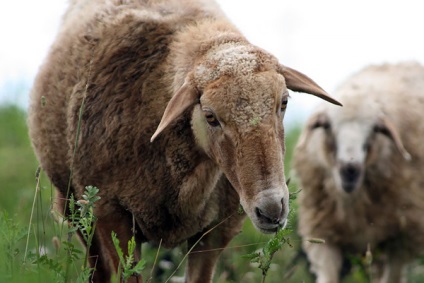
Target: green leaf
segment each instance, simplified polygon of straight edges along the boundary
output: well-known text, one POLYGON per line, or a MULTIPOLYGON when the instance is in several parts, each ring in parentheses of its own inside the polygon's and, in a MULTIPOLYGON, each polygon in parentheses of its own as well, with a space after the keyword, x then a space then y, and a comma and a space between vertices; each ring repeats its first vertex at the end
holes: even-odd
POLYGON ((112 233, 112 240, 115 248, 118 254, 121 264, 124 264, 125 262, 124 258, 123 253, 119 245, 120 243, 119 239, 118 239, 116 234, 113 230, 112 233))
POLYGON ((140 274, 142 270, 143 271, 144 270, 146 263, 147 262, 143 259, 139 261, 133 269, 134 273, 140 274))

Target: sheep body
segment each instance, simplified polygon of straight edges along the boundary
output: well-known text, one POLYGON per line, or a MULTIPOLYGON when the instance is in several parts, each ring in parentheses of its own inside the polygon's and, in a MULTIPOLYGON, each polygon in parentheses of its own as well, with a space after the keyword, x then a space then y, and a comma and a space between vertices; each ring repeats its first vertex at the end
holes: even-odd
POLYGON ((216 261, 222 248, 240 231, 244 216, 237 213, 240 203, 257 228, 268 234, 285 225, 288 212, 288 194, 284 174, 284 133, 281 121, 285 112, 287 88, 311 93, 335 103, 321 88, 303 74, 279 64, 275 57, 249 43, 228 21, 213 1, 172 0, 96 1, 73 0, 65 15, 56 40, 34 83, 29 112, 29 126, 32 143, 41 165, 58 191, 57 204, 59 211, 68 215, 67 200, 72 193, 79 200, 88 184, 98 187, 100 198, 94 212, 97 218, 95 234, 90 249, 90 265, 96 268, 92 280, 96 282, 109 282, 112 272, 118 270, 119 260, 111 240, 111 232, 115 231, 125 252, 128 239, 135 235, 138 246, 144 241, 161 242, 164 247, 174 247, 186 240, 190 246, 198 241, 204 231, 219 223, 218 227, 202 238, 202 244, 194 248, 214 251, 189 254, 186 282, 207 282, 211 280, 216 261))
POLYGON ((422 109, 424 105, 424 68, 417 63, 407 62, 393 65, 389 64, 368 67, 351 77, 336 90, 335 95, 344 105, 343 109, 333 109, 321 104, 308 121, 294 153, 293 169, 303 190, 299 199, 299 233, 306 240, 310 238, 323 238, 326 244, 318 245, 304 241, 304 247, 311 263, 311 269, 317 276, 317 282, 338 282, 343 258, 349 253, 364 254, 368 250, 377 255, 374 262, 382 261, 384 268, 376 271, 375 278, 382 282, 401 282, 404 265, 414 259, 424 249, 422 211, 424 207, 424 177, 421 171, 424 165, 424 129, 422 109))

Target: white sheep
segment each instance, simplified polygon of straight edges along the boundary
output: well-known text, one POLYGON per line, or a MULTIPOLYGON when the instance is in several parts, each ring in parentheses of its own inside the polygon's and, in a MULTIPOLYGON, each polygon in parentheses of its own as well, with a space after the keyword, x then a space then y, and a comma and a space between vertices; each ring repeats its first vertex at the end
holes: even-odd
POLYGON ((424 222, 423 218, 424 204, 424 68, 417 63, 407 62, 393 65, 388 64, 367 67, 351 77, 336 90, 335 97, 341 101, 344 107, 339 109, 320 105, 308 121, 296 147, 294 155, 293 168, 302 190, 299 200, 299 233, 304 238, 303 245, 311 264, 311 271, 316 274, 318 283, 338 283, 342 262, 348 253, 374 255, 375 279, 382 283, 402 283, 405 265, 413 260, 424 249, 424 222), (322 238, 326 244, 316 244, 308 242, 308 238, 322 238))
POLYGON ((288 89, 310 93, 335 103, 317 84, 303 74, 282 65, 269 53, 249 43, 225 17, 212 0, 137 0, 129 1, 73 0, 64 18, 58 37, 36 79, 32 92, 29 113, 30 134, 34 149, 42 167, 58 190, 58 208, 68 215, 67 202, 71 193, 79 200, 86 185, 98 186, 101 200, 96 203, 95 214, 97 218, 95 233, 89 252, 90 265, 95 268, 92 281, 109 283, 112 273, 117 271, 119 259, 111 240, 111 231, 117 232, 123 250, 127 251, 127 243, 134 233, 139 246, 143 241, 160 242, 166 247, 173 247, 187 240, 190 248, 214 225, 222 223, 205 236, 193 251, 206 250, 210 252, 192 253, 188 256, 187 282, 211 282, 216 262, 221 251, 240 230, 244 216, 237 213, 240 203, 258 230, 270 234, 285 225, 288 212, 288 192, 285 182, 283 158, 285 150, 282 121, 287 104, 288 89))

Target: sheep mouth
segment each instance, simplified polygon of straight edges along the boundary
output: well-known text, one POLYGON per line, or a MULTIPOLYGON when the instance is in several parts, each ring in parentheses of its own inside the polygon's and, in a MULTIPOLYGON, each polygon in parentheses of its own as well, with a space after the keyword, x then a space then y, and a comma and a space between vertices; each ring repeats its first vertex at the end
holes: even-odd
POLYGON ((277 224, 271 225, 266 225, 258 226, 260 225, 255 225, 259 231, 265 234, 269 234, 276 233, 278 230, 283 229, 286 227, 287 223, 287 219, 284 219, 284 220, 277 224))
POLYGON ((357 186, 357 182, 342 182, 342 186, 343 190, 347 193, 351 193, 355 190, 357 186))
POLYGON ((277 226, 273 228, 262 228, 258 227, 259 231, 265 234, 269 234, 276 233, 278 231, 278 227, 280 226, 277 226))

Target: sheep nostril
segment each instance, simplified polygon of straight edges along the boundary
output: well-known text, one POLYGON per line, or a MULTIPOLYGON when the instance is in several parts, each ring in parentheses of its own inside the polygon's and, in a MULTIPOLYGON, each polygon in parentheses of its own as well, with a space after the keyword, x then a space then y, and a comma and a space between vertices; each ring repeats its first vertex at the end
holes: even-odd
POLYGON ((356 182, 359 178, 360 174, 360 169, 359 167, 352 164, 347 164, 340 169, 340 173, 344 181, 348 183, 352 183, 356 182))
POLYGON ((281 220, 283 213, 282 209, 277 215, 276 213, 275 215, 277 216, 270 215, 270 213, 266 213, 266 212, 257 207, 256 206, 255 212, 258 219, 263 222, 269 224, 279 224, 281 220))

